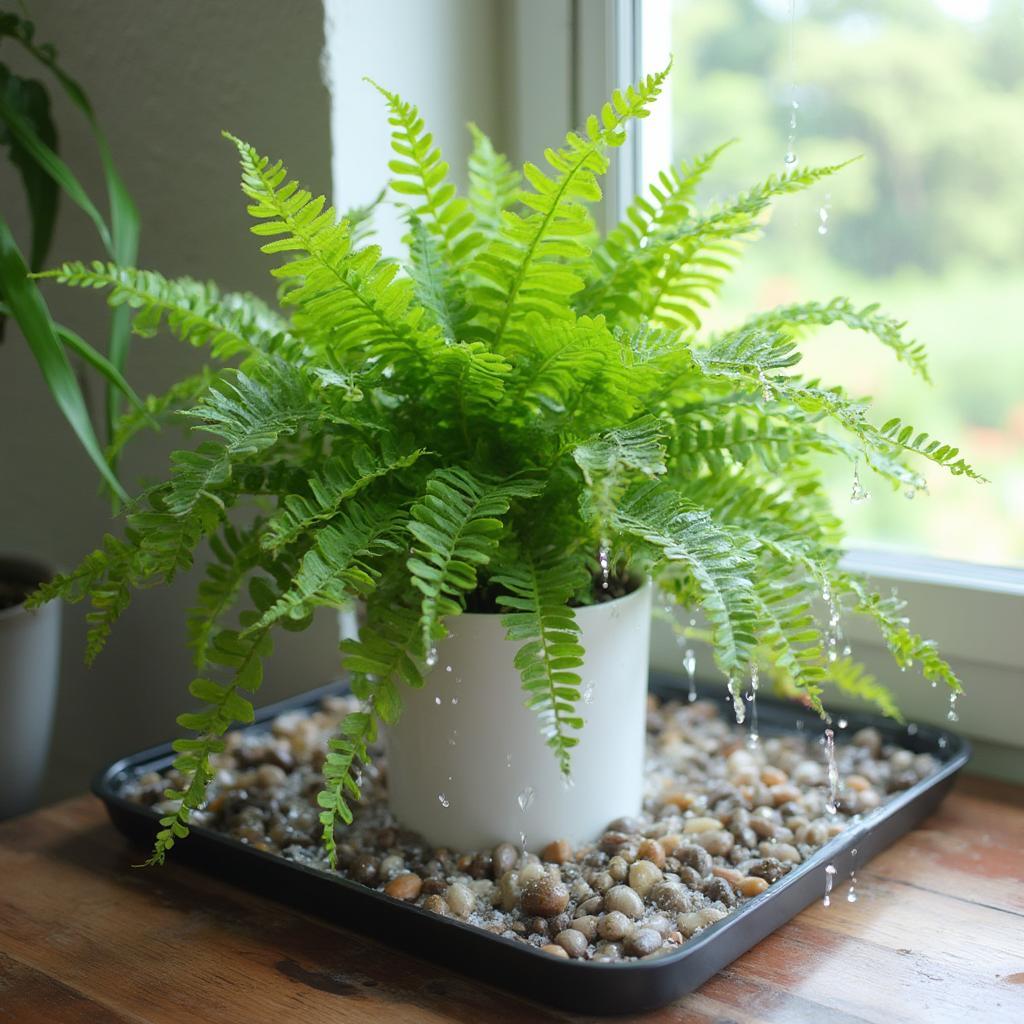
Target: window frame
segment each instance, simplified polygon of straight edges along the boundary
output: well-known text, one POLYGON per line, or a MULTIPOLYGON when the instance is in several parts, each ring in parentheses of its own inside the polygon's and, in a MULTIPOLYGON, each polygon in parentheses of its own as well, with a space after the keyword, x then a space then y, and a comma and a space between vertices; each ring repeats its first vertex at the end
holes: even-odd
MULTIPOLYGON (((1024 693, 1024 570, 947 561, 896 550, 852 548, 843 559, 844 567, 865 575, 884 591, 894 587, 907 599, 913 627, 924 636, 940 638, 940 646, 963 679, 968 693, 958 707, 960 721, 957 728, 976 741, 975 769, 1024 782, 1024 739, 1015 725, 1023 719, 1019 702, 1024 693)), ((567 0, 553 20, 564 27, 572 67, 567 105, 573 124, 580 124, 588 113, 597 110, 613 89, 667 64, 671 42, 671 0, 567 0)), ((670 97, 666 91, 657 110, 616 156, 606 186, 605 229, 619 219, 630 199, 657 168, 650 165, 664 149, 671 118, 670 97), (662 146, 651 135, 660 130, 662 146)), ((883 643, 868 621, 849 618, 846 628, 856 656, 891 686, 907 716, 945 726, 948 705, 911 673, 896 673, 883 643)), ((679 654, 668 628, 655 628, 651 665, 680 673, 679 654)), ((537 0, 520 0, 518 18, 533 18, 541 6, 537 0)), ((545 4, 549 18, 558 4, 545 4)), ((542 88, 554 89, 554 82, 543 82, 542 88)), ((702 664, 711 664, 709 651, 702 664)), ((540 139, 528 148, 539 149, 540 139)))

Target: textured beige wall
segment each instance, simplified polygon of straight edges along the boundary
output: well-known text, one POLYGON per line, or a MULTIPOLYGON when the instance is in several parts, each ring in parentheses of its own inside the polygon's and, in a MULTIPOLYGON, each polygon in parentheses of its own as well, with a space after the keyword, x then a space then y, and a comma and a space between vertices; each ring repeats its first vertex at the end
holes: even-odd
MULTIPOLYGON (((29 4, 41 40, 55 42, 65 67, 85 84, 143 219, 140 263, 173 275, 186 273, 272 294, 267 262, 249 232, 232 149, 218 134, 225 127, 270 153, 282 155, 313 190, 330 188, 329 98, 319 76, 324 16, 319 2, 160 0, 35 0, 29 4)), ((124 617, 109 646, 90 671, 82 666, 83 607, 67 608, 58 714, 46 796, 51 799, 84 788, 92 771, 104 761, 173 735, 175 714, 187 707, 188 655, 183 644, 183 617, 195 578, 181 578, 170 588, 143 593, 124 617)), ((109 525, 109 507, 97 496, 94 471, 58 415, 18 333, 10 328, 0 351, 0 550, 28 553, 68 566, 89 550, 109 525)), ((329 615, 306 635, 284 635, 260 699, 268 700, 324 681, 334 670, 334 625, 329 615)), ((129 374, 139 391, 158 391, 197 364, 197 353, 164 338, 134 341, 129 374)), ((80 115, 61 96, 55 102, 63 152, 97 202, 106 202, 94 149, 80 115)), ((105 309, 99 296, 46 287, 55 314, 97 345, 105 345, 105 309)), ((51 260, 102 256, 92 225, 75 206, 64 204, 51 260)), ((168 434, 144 440, 125 461, 126 481, 162 472, 167 452, 179 438, 168 434)), ((18 182, 0 160, 0 203, 24 245, 27 237, 18 182)), ((8 43, 2 58, 26 69, 8 43)))

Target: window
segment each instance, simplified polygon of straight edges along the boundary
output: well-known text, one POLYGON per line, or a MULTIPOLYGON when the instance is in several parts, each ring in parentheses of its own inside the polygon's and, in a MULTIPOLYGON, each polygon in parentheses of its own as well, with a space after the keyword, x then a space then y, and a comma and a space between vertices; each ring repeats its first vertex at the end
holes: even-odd
POLYGON ((660 0, 639 4, 642 65, 648 70, 674 53, 671 111, 644 127, 641 174, 736 138, 709 177, 704 199, 725 197, 786 166, 787 155, 802 165, 835 163, 860 154, 860 161, 807 193, 782 200, 706 322, 711 327, 737 322, 753 311, 801 299, 847 295, 860 306, 874 300, 908 323, 906 333, 927 343, 935 387, 914 378, 872 341, 833 326, 806 345, 804 366, 827 382, 842 382, 854 393, 874 394, 876 422, 896 416, 961 448, 991 483, 978 485, 929 467, 929 497, 911 502, 862 470, 860 476, 873 500, 851 503, 852 469, 835 464, 831 480, 836 505, 843 509, 853 544, 995 565, 1024 566, 1024 350, 1019 337, 1020 299, 1024 292, 1024 193, 1018 184, 1024 158, 1024 20, 1018 0, 853 0, 815 5, 801 0, 660 0))
MULTIPOLYGON (((793 149, 800 163, 835 162, 862 152, 864 159, 812 194, 783 201, 709 321, 732 323, 754 310, 794 299, 848 294, 857 301, 884 301, 932 351, 934 389, 915 381, 857 334, 822 335, 804 348, 822 376, 877 396, 875 414, 882 423, 890 407, 944 440, 956 441, 993 482, 982 487, 965 480, 933 481, 931 498, 910 502, 861 474, 873 500, 849 504, 853 471, 836 469, 836 507, 845 513, 854 545, 847 563, 907 598, 915 629, 936 638, 968 687, 957 727, 975 741, 974 769, 1024 781, 1019 707, 1024 687, 1024 348, 1013 329, 1024 281, 1023 193, 1013 181, 1024 154, 1024 25, 1018 0, 844 0, 812 4, 772 0, 519 0, 520 18, 533 26, 543 12, 548 45, 561 27, 576 62, 570 90, 571 119, 578 124, 614 87, 674 60, 673 86, 633 144, 618 153, 607 188, 620 208, 657 168, 736 136, 743 139, 723 156, 706 198, 713 199, 784 168, 793 97, 799 102, 793 149)), ((871 627, 852 618, 843 625, 860 661, 891 687, 909 718, 944 725, 948 702, 911 673, 899 674, 871 627)), ((671 631, 655 626, 652 655, 654 668, 682 673, 671 631)), ((526 49, 518 60, 537 74, 526 49)), ((558 96, 558 83, 550 81, 545 95, 558 96)))

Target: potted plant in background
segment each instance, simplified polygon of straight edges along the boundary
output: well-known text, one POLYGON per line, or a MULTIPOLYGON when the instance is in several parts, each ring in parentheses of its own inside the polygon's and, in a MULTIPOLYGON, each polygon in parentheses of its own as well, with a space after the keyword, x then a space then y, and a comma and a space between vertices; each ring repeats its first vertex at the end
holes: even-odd
MULTIPOLYGON (((468 195, 459 196, 416 108, 381 88, 394 130, 393 190, 408 209, 408 257, 402 266, 360 241, 362 214, 344 218, 239 139, 243 185, 265 253, 276 255, 283 316, 254 299, 113 264, 67 263, 46 275, 71 286, 108 289, 112 306, 132 309, 137 334, 161 328, 210 352, 211 366, 148 406, 160 414, 175 410, 203 436, 198 446, 173 454, 171 474, 130 503, 123 538, 111 536, 75 570, 41 589, 32 601, 92 599, 91 659, 135 590, 169 580, 207 543, 213 556, 187 628, 198 668, 189 690, 202 707, 179 718, 192 735, 175 743, 182 787, 172 790, 151 860, 161 862, 200 807, 227 729, 254 716, 251 702, 275 629, 303 629, 315 608, 362 600, 367 614, 358 638, 342 642, 343 662, 363 708, 345 717, 327 755, 319 801, 324 843, 333 858, 336 827, 348 819, 379 723, 390 732, 390 793, 396 816, 434 842, 480 846, 506 834, 512 820, 532 844, 595 832, 612 817, 638 810, 641 788, 651 580, 678 605, 703 610, 716 660, 741 715, 745 680, 760 672, 821 710, 822 687, 830 682, 893 710, 885 690, 865 680, 834 643, 838 611, 874 618, 897 661, 958 692, 961 684, 930 643, 911 632, 896 600, 881 597, 839 567, 840 523, 829 508, 814 457, 841 456, 908 490, 925 484, 904 458, 918 455, 962 475, 977 476, 955 451, 898 422, 875 426, 864 401, 799 375, 797 337, 811 326, 836 322, 873 334, 913 371, 925 373, 924 354, 891 319, 843 300, 781 308, 716 336, 701 337, 699 316, 773 199, 809 186, 838 168, 802 169, 771 178, 729 203, 699 213, 693 193, 719 152, 667 171, 603 240, 590 216, 610 154, 659 94, 666 71, 621 92, 521 178, 476 128, 468 195), (823 593, 833 614, 824 628, 815 622, 811 602, 823 593)), ((129 412, 120 432, 129 435, 143 420, 129 412)))
MULTIPOLYGON (((58 66, 52 45, 36 43, 33 23, 10 12, 0 12, 0 37, 48 70, 89 123, 100 153, 110 206, 109 225, 67 164, 58 156, 58 139, 45 86, 38 80, 20 77, 0 61, 0 144, 6 147, 23 183, 30 226, 29 259, 24 259, 7 220, 7 211, 0 212, 0 342, 7 316, 14 319, 32 351, 54 399, 117 501, 126 496, 115 476, 116 455, 106 456, 93 428, 87 404, 71 361, 75 356, 94 370, 106 385, 106 421, 109 441, 124 396, 141 409, 143 405, 122 376, 130 334, 128 310, 113 311, 107 355, 103 355, 70 329, 54 322, 36 283, 27 274, 43 267, 52 242, 61 193, 89 215, 109 256, 121 264, 135 262, 138 238, 138 218, 83 88, 58 66)), ((26 810, 34 803, 46 761, 58 680, 60 640, 60 610, 57 604, 30 614, 23 602, 38 585, 53 578, 53 568, 33 558, 6 552, 0 558, 0 818, 26 810)))

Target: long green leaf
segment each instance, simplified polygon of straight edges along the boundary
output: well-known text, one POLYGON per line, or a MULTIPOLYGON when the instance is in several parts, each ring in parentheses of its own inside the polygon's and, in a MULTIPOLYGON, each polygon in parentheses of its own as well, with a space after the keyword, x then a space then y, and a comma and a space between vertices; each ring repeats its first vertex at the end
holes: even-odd
POLYGON ((5 221, 0 218, 0 292, 18 324, 36 359, 53 397, 95 465, 116 495, 126 501, 127 496, 104 457, 91 423, 85 401, 43 298, 36 285, 28 277, 28 268, 5 221))

